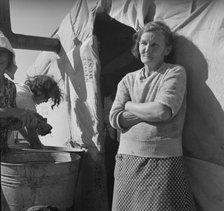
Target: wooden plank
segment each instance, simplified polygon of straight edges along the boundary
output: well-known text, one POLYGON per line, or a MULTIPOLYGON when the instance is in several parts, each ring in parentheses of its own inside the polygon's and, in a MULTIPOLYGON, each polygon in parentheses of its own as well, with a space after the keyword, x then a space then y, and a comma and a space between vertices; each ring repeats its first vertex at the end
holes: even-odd
POLYGON ((12 32, 11 28, 10 11, 9 0, 0 0, 0 29, 9 40, 11 43, 13 48, 22 49, 34 50, 47 51, 52 51, 58 53, 60 50, 61 45, 59 40, 55 38, 51 38, 36 36, 26 35, 20 34, 16 34, 12 32))

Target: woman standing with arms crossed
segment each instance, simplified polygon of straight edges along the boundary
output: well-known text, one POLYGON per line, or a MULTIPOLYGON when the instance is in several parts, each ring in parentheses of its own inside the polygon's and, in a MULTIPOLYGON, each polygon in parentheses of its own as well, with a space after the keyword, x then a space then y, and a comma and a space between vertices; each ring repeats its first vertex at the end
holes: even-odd
POLYGON ((173 35, 168 26, 161 22, 150 22, 141 30, 137 33, 136 42, 132 51, 135 56, 139 58, 144 65, 142 69, 127 74, 118 84, 116 96, 110 112, 110 122, 113 127, 120 131, 120 140, 118 152, 116 157, 115 176, 113 203, 112 211, 191 211, 195 210, 193 199, 184 170, 184 163, 182 151, 182 131, 184 122, 186 107, 186 74, 185 69, 181 66, 168 63, 164 61, 171 51, 173 46, 173 35))

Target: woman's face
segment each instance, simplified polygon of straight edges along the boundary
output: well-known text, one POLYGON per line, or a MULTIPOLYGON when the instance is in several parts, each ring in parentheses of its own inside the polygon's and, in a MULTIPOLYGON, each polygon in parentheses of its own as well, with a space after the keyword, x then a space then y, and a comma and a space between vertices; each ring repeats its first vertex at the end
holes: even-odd
POLYGON ((166 44, 164 35, 160 32, 147 32, 143 33, 139 42, 139 48, 140 58, 143 64, 147 65, 151 67, 157 67, 163 63, 164 61, 164 57, 170 53, 171 47, 168 47, 166 44))
POLYGON ((5 48, 0 48, 0 73, 3 74, 4 74, 9 62, 9 54, 8 50, 4 49, 5 48))

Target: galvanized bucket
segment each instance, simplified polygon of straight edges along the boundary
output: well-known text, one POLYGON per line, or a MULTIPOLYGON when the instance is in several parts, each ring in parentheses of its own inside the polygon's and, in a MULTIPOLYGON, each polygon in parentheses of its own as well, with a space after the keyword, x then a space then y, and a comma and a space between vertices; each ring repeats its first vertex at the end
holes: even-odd
POLYGON ((75 191, 75 186, 79 169, 80 156, 77 154, 71 157, 70 153, 64 152, 50 152, 42 150, 30 150, 26 151, 22 150, 17 150, 3 156, 1 160, 1 185, 2 193, 6 203, 4 211, 18 211, 31 206, 40 205, 50 205, 58 208, 63 211, 73 206, 75 191))

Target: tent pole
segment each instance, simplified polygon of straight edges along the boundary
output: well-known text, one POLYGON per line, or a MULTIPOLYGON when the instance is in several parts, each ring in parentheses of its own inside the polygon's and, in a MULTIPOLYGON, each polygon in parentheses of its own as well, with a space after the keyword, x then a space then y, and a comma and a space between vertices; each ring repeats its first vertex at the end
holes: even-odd
POLYGON ((13 33, 11 29, 10 12, 9 0, 0 0, 0 29, 9 40, 11 43, 13 48, 22 49, 34 50, 47 51, 52 51, 58 53, 60 50, 61 45, 59 40, 55 38, 51 38, 35 36, 18 34, 13 33))

